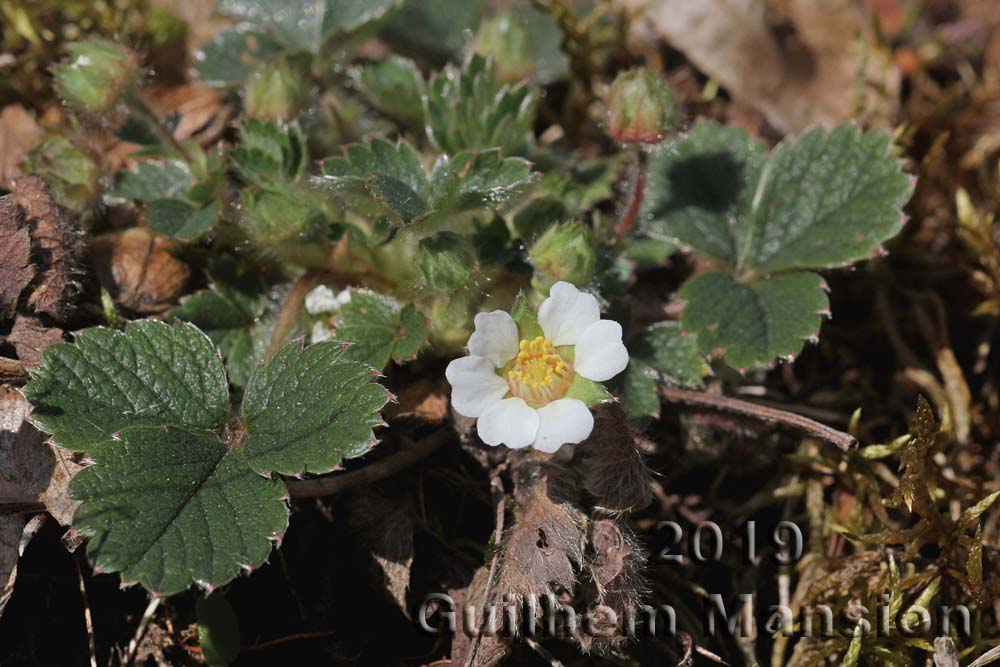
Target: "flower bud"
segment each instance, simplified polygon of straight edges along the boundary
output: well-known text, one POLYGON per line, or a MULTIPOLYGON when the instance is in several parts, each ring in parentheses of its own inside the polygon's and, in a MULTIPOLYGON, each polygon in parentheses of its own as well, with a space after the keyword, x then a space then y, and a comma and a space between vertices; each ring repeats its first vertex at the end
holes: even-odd
POLYGON ((66 103, 79 110, 94 114, 108 113, 135 86, 138 76, 137 60, 134 53, 127 48, 106 40, 92 39, 69 44, 67 48, 69 56, 54 67, 54 75, 57 92, 66 103))
POLYGON ((535 241, 530 250, 530 258, 535 270, 535 275, 532 280, 532 287, 545 294, 554 283, 561 280, 578 285, 586 284, 593 278, 596 262, 596 254, 593 246, 589 227, 580 222, 564 222, 553 225, 535 241))
POLYGON ((471 284, 475 267, 475 257, 465 241, 457 234, 442 232, 433 237, 421 240, 419 249, 418 266, 424 283, 433 289, 445 292, 465 289, 471 284))
POLYGON ((32 149, 25 161, 23 172, 37 174, 45 180, 56 202, 70 209, 79 211, 89 207, 99 197, 99 184, 100 170, 96 161, 67 138, 60 135, 52 135, 32 149))
POLYGON ((485 20, 481 25, 474 44, 474 52, 493 60, 497 77, 502 83, 515 83, 531 76, 534 71, 534 63, 531 55, 528 32, 524 26, 507 11, 485 20))
POLYGON ((278 58, 267 63, 250 78, 244 88, 244 108, 248 117, 269 121, 291 121, 301 112, 305 105, 305 85, 301 71, 285 58, 278 58))
POLYGON ((611 85, 608 96, 609 117, 608 132, 611 137, 620 141, 650 143, 659 142, 674 122, 677 114, 677 105, 670 90, 656 73, 644 68, 640 68, 620 73, 611 85))

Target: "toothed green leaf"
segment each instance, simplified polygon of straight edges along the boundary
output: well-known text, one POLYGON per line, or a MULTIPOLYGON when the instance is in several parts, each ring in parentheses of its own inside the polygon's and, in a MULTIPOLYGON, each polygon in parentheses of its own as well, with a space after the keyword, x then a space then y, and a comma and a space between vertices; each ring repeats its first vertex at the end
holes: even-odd
POLYGON ((196 68, 200 79, 206 83, 218 85, 234 85, 242 82, 267 61, 284 51, 284 47, 276 40, 264 32, 241 28, 220 31, 198 51, 196 68))
POLYGON ((677 322, 660 322, 641 330, 627 343, 630 359, 623 385, 624 400, 629 417, 655 416, 659 414, 660 403, 656 388, 658 381, 688 387, 701 387, 704 379, 711 371, 698 348, 698 337, 693 334, 684 334, 677 322))
POLYGON ((771 279, 749 284, 741 283, 725 273, 710 272, 702 274, 687 282, 680 291, 680 296, 687 301, 682 320, 684 330, 696 332, 699 349, 703 354, 724 353, 726 361, 736 368, 743 369, 770 362, 777 357, 793 356, 799 352, 805 339, 818 334, 822 312, 828 309, 828 303, 821 276, 806 272, 780 275, 771 279))
POLYGON ((190 241, 195 239, 212 229, 218 220, 221 204, 218 200, 201 207, 196 207, 184 200, 176 198, 151 200, 143 213, 152 228, 179 240, 190 241))
POLYGON ((249 435, 246 444, 246 461, 253 469, 263 473, 274 471, 284 474, 323 473, 331 471, 345 458, 357 457, 366 452, 374 443, 373 427, 381 421, 380 411, 389 398, 386 390, 373 381, 376 371, 366 364, 349 360, 340 342, 328 341, 304 347, 293 341, 282 348, 269 363, 256 369, 247 386, 242 409, 243 426, 249 435))
POLYGON ((178 160, 149 160, 139 162, 134 171, 125 171, 121 173, 115 186, 109 193, 112 196, 144 202, 148 202, 157 199, 183 197, 193 184, 191 170, 185 162, 178 160))
POLYGON ((363 362, 381 371, 391 360, 402 363, 414 357, 427 339, 428 331, 425 316, 412 304, 401 305, 393 299, 368 290, 351 290, 351 300, 341 308, 340 315, 334 334, 335 340, 350 343, 345 352, 345 358, 363 362))
POLYGON ((355 72, 355 79, 363 95, 377 110, 412 126, 419 126, 423 121, 422 97, 425 90, 425 83, 420 72, 411 60, 399 58, 393 58, 366 65, 355 72))

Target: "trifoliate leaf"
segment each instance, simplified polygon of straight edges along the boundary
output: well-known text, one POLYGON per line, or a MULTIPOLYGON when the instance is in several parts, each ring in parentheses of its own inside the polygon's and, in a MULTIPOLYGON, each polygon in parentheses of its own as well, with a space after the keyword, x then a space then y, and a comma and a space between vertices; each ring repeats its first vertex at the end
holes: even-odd
POLYGON ((233 579, 243 568, 254 567, 266 558, 272 545, 269 540, 283 533, 288 523, 281 482, 263 478, 246 466, 244 447, 227 447, 215 433, 171 425, 126 428, 120 432, 119 441, 103 447, 96 464, 78 473, 69 490, 82 503, 74 517, 74 528, 91 537, 86 550, 93 565, 106 571, 119 571, 125 583, 137 582, 161 594, 178 593, 194 581, 217 585, 233 579))
POLYGON ((257 322, 264 313, 268 300, 261 290, 246 289, 213 278, 214 286, 189 296, 179 305, 167 312, 169 317, 190 322, 200 328, 219 347, 226 362, 230 381, 237 386, 245 386, 266 343, 266 336, 261 335, 257 322))
POLYGON ((778 147, 766 161, 763 149, 741 129, 706 123, 696 126, 685 140, 666 148, 650 161, 643 209, 650 237, 676 242, 722 262, 733 276, 723 283, 723 275, 699 276, 700 285, 685 287, 682 293, 691 296, 684 318, 684 327, 698 334, 702 352, 725 350, 728 362, 741 367, 771 362, 776 355, 792 356, 801 348, 801 339, 818 332, 817 311, 825 310, 825 299, 819 291, 819 276, 790 274, 769 278, 774 272, 843 266, 872 256, 902 225, 901 208, 911 193, 911 184, 890 151, 891 138, 882 132, 863 132, 847 124, 830 131, 816 129, 778 147))
POLYGON ((711 272, 696 276, 682 287, 679 295, 688 302, 681 319, 685 330, 697 333, 699 349, 704 354, 723 352, 728 363, 741 369, 768 362, 778 357, 792 357, 798 353, 804 340, 818 335, 822 315, 829 308, 822 277, 808 272, 783 274, 770 279, 748 284, 739 282, 727 274, 711 272))
POLYGON ((304 135, 296 124, 276 124, 249 118, 241 127, 241 144, 231 154, 235 167, 247 183, 263 186, 279 184, 300 179, 305 172, 308 156, 304 135))
POLYGON ((211 229, 218 220, 221 204, 218 200, 204 206, 196 207, 181 198, 153 199, 144 211, 144 215, 154 230, 161 232, 179 240, 186 241, 194 240, 211 229))
POLYGON ((418 126, 423 123, 422 97, 425 91, 425 84, 420 72, 411 60, 399 58, 393 58, 366 65, 355 72, 355 81, 365 98, 379 111, 403 122, 410 126, 418 126))
POLYGON ((483 14, 484 0, 405 0, 402 8, 388 19, 382 35, 402 51, 440 62, 459 58, 467 45, 466 34, 475 30, 483 14))
POLYGON ((119 176, 116 185, 108 194, 115 197, 144 202, 160 199, 182 197, 192 186, 192 174, 186 162, 179 160, 148 160, 139 162, 135 170, 122 172, 119 176))
POLYGON ((503 85, 498 81, 492 61, 474 54, 460 70, 451 64, 430 80, 424 102, 424 110, 429 137, 436 147, 446 154, 453 155, 464 150, 497 148, 505 153, 524 141, 533 124, 538 102, 538 94, 526 82, 513 86, 503 85))
POLYGON ((699 351, 696 334, 684 334, 677 322, 660 322, 646 327, 631 338, 627 345, 631 357, 622 385, 623 400, 628 414, 633 418, 659 415, 660 405, 657 384, 663 382, 689 387, 701 387, 703 378, 710 373, 710 368, 699 351))
POLYGON ((459 153, 453 158, 439 160, 429 178, 417 152, 408 144, 401 141, 395 144, 377 137, 367 143, 348 146, 343 155, 329 158, 323 162, 324 175, 320 183, 337 195, 338 200, 367 216, 386 216, 398 224, 407 225, 434 216, 485 208, 493 210, 504 209, 531 182, 530 163, 518 158, 501 158, 497 151, 459 153))
POLYGON ((25 394, 35 407, 31 417, 39 428, 53 435, 58 446, 77 451, 87 450, 96 454, 121 447, 112 436, 126 428, 176 426, 195 431, 219 430, 225 425, 229 409, 228 389, 220 356, 208 338, 194 326, 180 324, 174 325, 148 320, 132 323, 123 332, 99 327, 78 333, 74 343, 55 344, 43 353, 43 363, 25 388, 25 394))
POLYGON ((393 299, 368 290, 352 290, 350 301, 342 306, 334 335, 337 341, 350 343, 345 352, 345 358, 362 362, 380 370, 386 366, 390 359, 400 363, 414 358, 426 341, 428 333, 426 320, 423 314, 412 304, 401 305, 393 299))
POLYGON ((293 341, 281 349, 267 365, 258 367, 248 383, 242 409, 243 427, 249 435, 246 444, 246 461, 254 469, 263 473, 274 471, 284 474, 321 473, 332 471, 345 458, 360 456, 374 444, 373 427, 381 421, 379 412, 389 398, 386 390, 374 382, 375 371, 368 365, 347 359, 343 346, 332 340, 304 347, 293 341))
POLYGON ((286 48, 265 32, 241 28, 220 31, 202 47, 197 56, 198 60, 196 67, 201 80, 209 84, 222 85, 233 85, 241 83, 264 63, 283 52, 286 48))

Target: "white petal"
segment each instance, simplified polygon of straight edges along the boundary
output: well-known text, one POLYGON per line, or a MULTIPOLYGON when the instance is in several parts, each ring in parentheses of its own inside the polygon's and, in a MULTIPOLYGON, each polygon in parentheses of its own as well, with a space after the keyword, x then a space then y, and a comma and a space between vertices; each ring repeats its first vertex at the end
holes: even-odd
POLYGON ((485 410, 500 401, 507 392, 508 388, 507 383, 496 374, 493 362, 483 357, 469 356, 453 360, 446 369, 446 378, 452 386, 452 405, 458 413, 471 418, 479 417, 485 410))
POLYGON ((511 448, 522 448, 531 444, 535 439, 539 426, 539 411, 532 408, 522 399, 514 397, 500 401, 488 409, 480 416, 477 424, 479 436, 486 444, 495 446, 503 444, 511 448))
POLYGON ((477 314, 474 321, 475 330, 468 342, 469 354, 488 358, 498 367, 505 364, 516 356, 518 349, 518 333, 517 326, 510 314, 501 310, 477 314))
POLYGON ((575 348, 574 370, 585 378, 599 382, 609 380, 625 369, 629 360, 629 354, 622 341, 622 327, 614 320, 601 320, 590 325, 580 336, 575 348))
POLYGON ((581 292, 570 283, 559 281, 552 286, 549 297, 542 303, 538 312, 539 323, 546 337, 556 346, 576 344, 579 337, 588 326, 600 319, 600 309, 597 299, 592 294, 581 292))
POLYGON ((534 448, 544 452, 555 452, 562 445, 568 443, 578 443, 584 440, 591 434, 594 424, 594 418, 589 408, 581 400, 565 398, 547 404, 538 410, 540 423, 534 444, 534 448))

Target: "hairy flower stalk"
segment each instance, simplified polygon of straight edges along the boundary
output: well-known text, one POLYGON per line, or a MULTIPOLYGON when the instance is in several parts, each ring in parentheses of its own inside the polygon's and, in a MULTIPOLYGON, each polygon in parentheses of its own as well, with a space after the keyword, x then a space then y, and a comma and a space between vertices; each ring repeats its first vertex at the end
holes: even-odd
POLYGON ((520 314, 518 321, 505 311, 481 313, 475 317, 475 331, 467 342, 470 355, 451 361, 445 373, 453 388, 452 401, 455 410, 465 416, 477 418, 479 435, 486 444, 522 448, 530 445, 541 451, 554 452, 564 444, 581 442, 591 434, 594 422, 590 408, 608 395, 598 383, 611 379, 627 367, 629 357, 622 340, 622 328, 617 322, 600 319, 599 305, 595 296, 580 291, 570 283, 559 281, 552 286, 549 297, 541 304, 537 316, 520 314))

